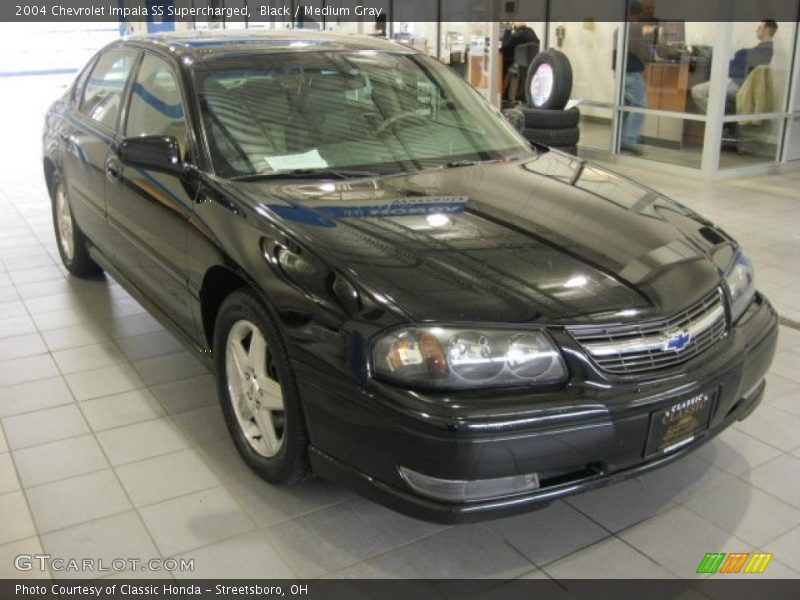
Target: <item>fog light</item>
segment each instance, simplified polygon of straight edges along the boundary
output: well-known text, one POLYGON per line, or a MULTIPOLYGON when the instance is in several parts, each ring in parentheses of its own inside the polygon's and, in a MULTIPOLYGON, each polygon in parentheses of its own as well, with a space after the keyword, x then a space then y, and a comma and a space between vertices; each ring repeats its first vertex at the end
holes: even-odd
POLYGON ((422 495, 439 500, 459 502, 465 502, 497 498, 534 490, 539 488, 539 479, 536 473, 490 479, 470 480, 453 480, 443 479, 427 476, 401 466, 399 470, 402 477, 411 488, 422 495))

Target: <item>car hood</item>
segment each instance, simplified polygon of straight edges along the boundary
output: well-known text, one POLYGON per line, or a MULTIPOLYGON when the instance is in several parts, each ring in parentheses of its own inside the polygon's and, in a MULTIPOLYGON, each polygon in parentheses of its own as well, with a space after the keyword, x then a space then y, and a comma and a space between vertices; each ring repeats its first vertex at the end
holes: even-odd
POLYGON ((723 233, 685 207, 623 177, 559 153, 547 152, 521 160, 482 164, 382 178, 296 184, 287 182, 235 183, 236 190, 255 211, 280 224, 320 258, 347 275, 382 304, 398 308, 410 318, 423 321, 522 323, 527 322, 622 322, 669 314, 684 308, 720 284, 720 271, 730 260, 734 244, 723 233))

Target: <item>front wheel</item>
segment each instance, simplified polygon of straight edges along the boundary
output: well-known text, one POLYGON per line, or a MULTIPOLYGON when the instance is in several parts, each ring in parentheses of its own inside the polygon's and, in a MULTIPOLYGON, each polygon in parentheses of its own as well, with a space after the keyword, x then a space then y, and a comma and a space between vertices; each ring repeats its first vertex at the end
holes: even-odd
POLYGON ((77 277, 84 277, 98 274, 103 271, 90 257, 86 238, 75 220, 65 183, 57 173, 53 181, 52 201, 53 219, 58 250, 64 265, 71 274, 77 277))
POLYGON ((242 290, 233 293, 223 302, 216 321, 214 339, 214 350, 218 392, 229 431, 241 456, 259 476, 271 483, 295 483, 305 478, 310 472, 307 457, 308 440, 295 378, 279 333, 261 302, 249 291, 242 290))

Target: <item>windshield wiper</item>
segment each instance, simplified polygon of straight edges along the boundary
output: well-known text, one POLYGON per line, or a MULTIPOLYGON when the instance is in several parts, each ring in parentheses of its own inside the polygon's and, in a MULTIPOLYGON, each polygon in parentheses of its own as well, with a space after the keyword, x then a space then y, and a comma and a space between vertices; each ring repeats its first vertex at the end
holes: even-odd
POLYGON ((475 160, 466 159, 464 160, 459 160, 448 162, 444 164, 437 167, 436 168, 440 170, 445 169, 479 165, 480 164, 484 164, 501 162, 505 159, 497 159, 475 160))
POLYGON ((366 170, 355 170, 323 168, 299 168, 286 171, 267 173, 257 173, 232 177, 231 179, 237 181, 258 181, 274 179, 306 179, 330 177, 341 179, 347 179, 365 177, 372 177, 381 176, 378 172, 366 170))

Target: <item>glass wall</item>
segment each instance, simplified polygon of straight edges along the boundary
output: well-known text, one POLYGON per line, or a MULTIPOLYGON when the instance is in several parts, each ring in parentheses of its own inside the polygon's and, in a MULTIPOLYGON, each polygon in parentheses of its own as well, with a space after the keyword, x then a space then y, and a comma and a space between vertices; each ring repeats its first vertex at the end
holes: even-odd
POLYGON ((433 56, 437 56, 437 34, 438 24, 434 22, 397 22, 393 24, 391 36, 393 40, 413 47, 425 53, 433 56))
POLYGON ((548 46, 566 54, 572 66, 573 76, 572 100, 580 103, 582 132, 579 146, 611 152, 613 140, 611 108, 615 105, 617 96, 615 71, 617 59, 616 54, 616 44, 621 22, 596 21, 591 18, 581 22, 552 22, 548 24, 548 46))
POLYGON ((481 22, 442 22, 440 26, 439 58, 453 69, 479 91, 488 97, 491 83, 490 63, 495 65, 494 69, 500 69, 499 61, 491 61, 489 54, 491 48, 490 41, 490 24, 481 22))
MULTIPOLYGON (((524 74, 515 69, 514 52, 504 52, 503 39, 528 28, 541 49, 558 49, 569 57, 573 73, 572 102, 580 105, 580 150, 616 154, 699 169, 711 177, 717 170, 800 159, 800 89, 790 96, 797 57, 797 24, 793 22, 689 22, 661 20, 657 11, 669 12, 664 3, 657 10, 653 1, 609 0, 594 17, 591 6, 581 2, 580 9, 588 14, 580 21, 558 21, 556 15, 574 13, 555 0, 540 0, 542 17, 553 14, 553 21, 491 23, 487 22, 433 21, 437 16, 452 19, 465 18, 440 2, 424 0, 383 0, 386 17, 396 21, 352 22, 329 18, 318 23, 308 19, 300 23, 285 22, 240 24, 252 27, 279 28, 304 27, 347 33, 385 36, 441 59, 493 102, 511 104, 524 97, 524 74), (401 20, 413 16, 420 18, 421 10, 432 18, 422 22, 401 20)), ((225 22, 196 23, 196 27, 233 27, 225 22)), ((247 0, 217 0, 239 4, 247 0)), ((326 0, 309 0, 323 6, 326 0)), ((517 15, 508 11, 509 20, 517 15)))
POLYGON ((775 161, 786 122, 786 118, 775 115, 787 110, 789 86, 797 24, 790 22, 779 22, 763 21, 758 23, 733 23, 731 49, 726 88, 723 129, 720 144, 720 168, 732 168, 775 161))

